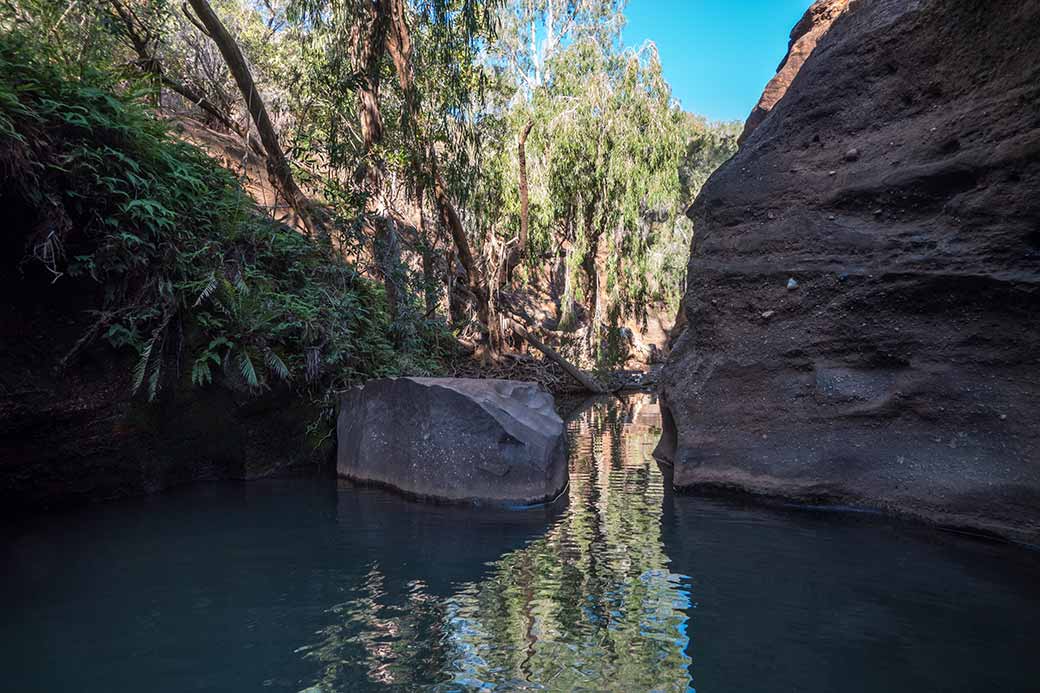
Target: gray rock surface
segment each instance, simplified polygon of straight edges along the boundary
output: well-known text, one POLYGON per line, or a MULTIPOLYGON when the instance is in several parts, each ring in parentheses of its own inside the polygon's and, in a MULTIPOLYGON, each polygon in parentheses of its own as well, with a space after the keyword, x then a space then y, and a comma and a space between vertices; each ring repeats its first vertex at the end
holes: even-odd
POLYGON ((857 0, 836 16, 778 103, 751 133, 739 152, 711 177, 690 212, 697 230, 688 269, 688 289, 683 302, 687 328, 674 347, 662 377, 666 434, 658 453, 674 462, 675 485, 686 488, 712 486, 877 508, 1040 542, 1040 27, 1040 1, 990 2, 971 0, 857 0), (781 290, 789 277, 797 277, 797 291, 781 290))
POLYGON ((527 505, 553 500, 566 488, 568 478, 564 424, 554 409, 552 396, 534 384, 514 381, 446 378, 397 378, 371 381, 341 394, 337 431, 337 471, 340 476, 391 487, 412 496, 440 501, 527 505))

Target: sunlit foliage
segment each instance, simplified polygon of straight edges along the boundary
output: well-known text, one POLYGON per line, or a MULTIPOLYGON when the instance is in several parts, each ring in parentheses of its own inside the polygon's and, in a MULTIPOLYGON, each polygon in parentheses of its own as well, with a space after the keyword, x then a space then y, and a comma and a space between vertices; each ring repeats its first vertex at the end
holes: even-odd
POLYGON ((184 5, 166 0, 0 0, 0 29, 4 35, 0 128, 6 154, 35 173, 21 192, 90 242, 72 252, 57 234, 40 254, 56 273, 90 275, 110 290, 90 339, 103 338, 139 354, 135 385, 153 396, 179 373, 163 371, 171 353, 193 348, 187 373, 198 386, 220 378, 259 391, 277 381, 339 383, 388 372, 434 371, 445 334, 436 327, 450 317, 458 334, 464 329, 457 310, 459 241, 444 230, 443 205, 431 192, 440 177, 461 221, 484 285, 493 292, 534 287, 557 296, 558 327, 582 330, 585 357, 605 363, 608 342, 626 320, 640 320, 651 310, 673 310, 681 293, 686 256, 694 230, 683 213, 711 171, 734 151, 735 127, 709 124, 681 109, 670 93, 655 46, 623 47, 623 0, 408 0, 402 4, 410 33, 413 85, 406 87, 391 57, 377 52, 376 86, 362 64, 370 0, 213 0, 212 5, 242 50, 299 184, 325 208, 335 230, 334 252, 278 226, 244 195, 232 175, 168 134, 165 119, 187 113, 259 150, 250 116, 217 48, 184 5), (384 131, 376 143, 362 141, 358 90, 375 87, 384 131), (521 214, 518 140, 525 130, 530 232, 517 249, 521 214), (373 207, 363 171, 379 169, 381 204, 373 207), (512 247, 518 250, 517 278, 504 282, 502 268, 512 247), (380 265, 381 242, 401 247, 390 267, 380 265), (389 229, 389 240, 373 238, 372 229, 389 229), (563 278, 563 290, 543 286, 563 278))
POLYGON ((104 289, 104 300, 77 349, 98 338, 136 354, 132 387, 154 399, 164 386, 185 378, 200 386, 219 380, 229 386, 258 392, 279 383, 310 389, 319 397, 332 387, 379 375, 435 368, 437 333, 432 327, 422 342, 394 349, 379 287, 302 235, 265 217, 228 172, 194 147, 174 139, 146 105, 144 92, 118 89, 119 74, 47 60, 26 35, 8 34, 0 43, 0 132, 5 183, 36 209, 40 220, 27 240, 26 249, 53 272, 57 282, 65 275, 92 280, 104 289))

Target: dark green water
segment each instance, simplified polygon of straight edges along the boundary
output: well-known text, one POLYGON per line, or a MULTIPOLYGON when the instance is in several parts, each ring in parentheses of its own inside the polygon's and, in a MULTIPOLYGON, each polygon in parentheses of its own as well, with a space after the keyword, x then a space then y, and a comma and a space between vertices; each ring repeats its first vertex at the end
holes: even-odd
POLYGON ((1040 553, 970 539, 868 515, 771 508, 731 501, 672 495, 650 453, 657 438, 657 408, 647 397, 598 405, 573 422, 570 500, 551 509, 509 512, 413 504, 379 490, 338 487, 328 479, 202 485, 153 498, 25 520, 0 534, 0 690, 13 692, 218 691, 539 690, 562 691, 844 691, 1040 691, 1040 553))

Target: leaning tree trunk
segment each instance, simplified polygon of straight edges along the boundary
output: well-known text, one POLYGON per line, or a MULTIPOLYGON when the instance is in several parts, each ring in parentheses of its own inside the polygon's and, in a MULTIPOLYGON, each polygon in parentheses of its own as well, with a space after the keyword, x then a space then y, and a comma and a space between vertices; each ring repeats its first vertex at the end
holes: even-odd
POLYGON ((451 236, 460 262, 465 272, 467 282, 477 301, 478 317, 486 328, 488 321, 488 306, 489 300, 487 288, 481 271, 473 255, 460 219, 454 207, 447 197, 443 180, 436 172, 434 190, 435 200, 442 216, 443 221, 451 236))
MULTIPOLYGON (((267 155, 267 168, 272 182, 281 192, 300 218, 309 233, 313 236, 315 232, 315 220, 310 212, 309 203, 295 182, 287 159, 284 154, 264 103, 260 95, 243 54, 235 41, 206 0, 187 0, 193 9, 204 31, 216 44, 243 97, 267 155)), ((326 229, 317 229, 325 235, 326 229)))
MULTIPOLYGON (((109 4, 122 22, 122 31, 139 57, 135 64, 145 73, 152 76, 160 85, 168 88, 195 105, 231 132, 243 136, 248 135, 226 113, 190 87, 170 77, 165 73, 159 60, 149 46, 153 39, 145 27, 140 24, 134 13, 119 0, 109 0, 109 4)), ((264 155, 263 149, 259 149, 258 153, 264 155)))

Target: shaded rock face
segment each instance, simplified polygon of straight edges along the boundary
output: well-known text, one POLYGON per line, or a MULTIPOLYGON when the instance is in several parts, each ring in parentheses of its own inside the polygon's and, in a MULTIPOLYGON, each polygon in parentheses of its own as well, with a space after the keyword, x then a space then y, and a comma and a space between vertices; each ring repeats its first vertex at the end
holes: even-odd
POLYGON ((658 453, 674 462, 677 487, 728 486, 764 493, 862 504, 1033 541, 1040 540, 1040 90, 1040 0, 986 3, 973 0, 857 0, 833 21, 783 97, 734 157, 710 179, 690 212, 696 226, 684 303, 687 326, 664 371, 665 433, 658 453))
POLYGON ((398 378, 372 381, 341 394, 337 433, 337 471, 342 477, 387 486, 419 498, 445 501, 522 505, 536 504, 556 498, 567 485, 567 462, 564 424, 554 410, 552 397, 534 384, 511 381, 443 378, 398 378))
POLYGON ((742 144, 758 126, 785 94, 804 63, 812 53, 821 37, 827 32, 835 19, 849 5, 849 0, 818 0, 813 3, 799 22, 791 31, 788 52, 778 68, 777 73, 766 86, 762 96, 745 123, 744 130, 737 141, 742 144))
POLYGON ((93 373, 77 373, 59 386, 37 381, 34 392, 0 392, 0 514, 100 501, 153 493, 190 482, 232 479, 245 480, 277 475, 331 473, 332 446, 314 444, 307 429, 319 413, 287 393, 273 394, 257 399, 216 389, 201 392, 185 391, 151 404, 130 400, 128 377, 133 363, 116 362, 126 368, 121 374, 106 366, 93 373))
MULTIPOLYGON (((100 345, 82 352, 66 369, 59 366, 95 319, 88 311, 100 304, 101 286, 64 277, 58 282, 36 263, 19 264, 23 252, 18 234, 0 234, 0 403, 0 514, 146 494, 196 480, 247 479, 278 474, 332 472, 332 446, 316 444, 307 431, 320 412, 286 391, 255 398, 218 388, 167 387, 158 402, 150 404, 130 397, 134 358, 100 345)), ((31 212, 0 192, 0 198, 15 230, 31 221, 31 212)))

